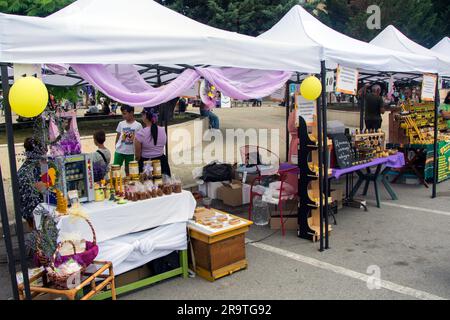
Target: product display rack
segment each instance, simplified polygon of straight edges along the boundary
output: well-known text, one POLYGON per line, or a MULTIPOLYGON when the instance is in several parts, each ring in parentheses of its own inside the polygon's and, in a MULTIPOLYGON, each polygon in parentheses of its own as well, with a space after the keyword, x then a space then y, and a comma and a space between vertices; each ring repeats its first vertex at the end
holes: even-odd
MULTIPOLYGON (((319 166, 319 149, 316 136, 317 137, 318 130, 316 120, 312 127, 312 135, 309 134, 307 125, 304 119, 300 116, 299 121, 299 136, 298 165, 300 170, 299 181, 299 196, 298 219, 299 228, 298 233, 298 237, 315 242, 319 240, 321 224, 321 207, 324 207, 326 196, 322 195, 323 203, 320 203, 320 189, 319 170, 321 170, 319 166)), ((326 233, 325 226, 322 234, 326 233)), ((332 230, 329 225, 328 232, 332 230)))

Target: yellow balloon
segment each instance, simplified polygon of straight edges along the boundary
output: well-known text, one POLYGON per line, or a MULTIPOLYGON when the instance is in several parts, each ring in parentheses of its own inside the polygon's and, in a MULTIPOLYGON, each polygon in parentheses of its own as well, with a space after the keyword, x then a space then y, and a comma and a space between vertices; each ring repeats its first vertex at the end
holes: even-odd
POLYGON ((11 88, 9 95, 9 102, 12 110, 18 115, 28 118, 36 117, 44 111, 48 102, 48 92, 46 87, 40 79, 31 76, 27 76, 16 81, 11 88))
POLYGON ((310 76, 303 81, 300 87, 300 92, 303 97, 308 100, 314 100, 318 99, 322 92, 322 85, 319 79, 314 76, 310 76))

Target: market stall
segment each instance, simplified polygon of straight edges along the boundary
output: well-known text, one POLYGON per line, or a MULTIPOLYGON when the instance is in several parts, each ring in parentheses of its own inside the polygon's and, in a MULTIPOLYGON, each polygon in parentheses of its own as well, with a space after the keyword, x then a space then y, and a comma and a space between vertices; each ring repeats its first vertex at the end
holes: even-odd
MULTIPOLYGON (((409 99, 403 104, 400 114, 390 114, 390 135, 393 146, 401 148, 407 156, 408 169, 412 169, 422 183, 427 187, 426 181, 433 181, 433 197, 436 197, 436 184, 449 178, 448 171, 448 157, 446 147, 450 139, 447 133, 448 129, 447 124, 438 112, 440 101, 438 76, 423 75, 423 79, 421 96, 422 103, 409 99)), ((388 26, 370 42, 380 47, 394 49, 402 52, 420 54, 435 57, 437 61, 438 74, 446 79, 450 74, 450 58, 448 54, 443 54, 438 50, 430 50, 416 43, 408 38, 393 26, 388 26)), ((403 170, 396 179, 399 179, 406 170, 403 170)), ((445 46, 445 37, 440 46, 445 46)))
MULTIPOLYGON (((347 94, 356 95, 359 77, 366 72, 370 78, 372 73, 378 74, 382 72, 389 73, 388 80, 391 74, 399 73, 403 75, 411 73, 421 76, 425 73, 436 73, 441 71, 437 66, 437 62, 443 62, 434 55, 406 52, 385 48, 353 39, 326 26, 300 6, 295 6, 272 28, 260 36, 261 38, 279 41, 285 43, 291 43, 295 42, 319 45, 322 49, 321 56, 320 75, 323 87, 321 98, 317 106, 317 117, 318 133, 316 138, 319 151, 317 162, 319 183, 318 188, 320 211, 320 226, 317 230, 325 230, 324 234, 320 231, 320 249, 328 248, 328 201, 326 201, 330 189, 328 184, 329 168, 328 162, 329 156, 328 145, 326 99, 326 92, 334 91, 334 88, 328 89, 327 83, 328 73, 337 72, 337 79, 336 90, 347 94), (325 246, 322 240, 325 236, 325 246)), ((286 101, 290 101, 290 95, 287 90, 286 101)), ((298 215, 300 218, 303 214, 300 207, 298 215)), ((300 105, 296 102, 292 104, 294 110, 294 105, 300 105)), ((301 113, 301 109, 294 111, 301 113)), ((301 149, 299 153, 307 151, 301 149)), ((310 234, 305 237, 310 239, 310 234)), ((299 180, 299 186, 303 183, 299 180)), ((303 222, 299 219, 299 224, 303 222)))
MULTIPOLYGON (((41 64, 47 64, 54 74, 70 76, 75 71, 82 80, 88 82, 111 98, 125 104, 153 107, 178 96, 202 76, 228 96, 240 99, 258 98, 269 94, 280 87, 290 76, 290 71, 302 70, 313 73, 320 47, 312 45, 286 45, 211 28, 185 17, 149 0, 134 1, 133 6, 124 5, 122 1, 80 0, 47 18, 24 17, 1 14, 0 19, 5 31, 1 40, 2 82, 4 95, 9 96, 8 64, 33 64, 38 71, 41 64), (154 88, 148 84, 137 64, 141 64, 149 70, 157 63, 157 84, 161 85, 162 70, 182 65, 182 71, 165 86, 154 88), (292 60, 291 56, 303 56, 300 62, 292 60), (54 47, 54 43, 67 44, 54 47), (116 22, 123 21, 119 27, 116 22), (215 67, 201 68, 206 65, 215 67)), ((94 236, 94 244, 99 247, 100 256, 115 261, 119 272, 135 267, 160 255, 177 249, 182 251, 182 267, 166 276, 186 275, 186 222, 193 214, 192 195, 182 192, 178 195, 170 195, 158 178, 152 179, 153 186, 149 195, 150 181, 130 181, 119 175, 110 175, 109 179, 96 185, 92 182, 93 168, 88 156, 76 151, 69 160, 67 154, 59 155, 63 161, 47 172, 45 183, 49 183, 56 174, 62 182, 62 188, 55 184, 55 199, 58 227, 55 232, 75 230, 63 215, 76 209, 88 213, 94 236), (175 208, 174 201, 185 207, 172 215, 165 215, 169 207, 175 208), (123 223, 125 214, 130 215, 129 209, 137 216, 131 224, 123 223), (142 204, 147 202, 160 211, 142 210, 142 204), (149 217, 148 212, 153 212, 155 216, 149 217), (164 198, 171 198, 170 205, 164 198), (159 192, 155 198, 153 191, 159 192)), ((11 110, 7 100, 5 101, 9 156, 17 226, 18 230, 25 298, 31 298, 26 263, 17 178, 11 110)), ((134 285, 116 289, 118 293, 163 279, 158 277, 141 281, 134 285)), ((9 264, 14 294, 17 299, 17 289, 14 266, 9 264)), ((9 226, 7 216, 2 211, 2 225, 9 226)), ((49 114, 44 113, 41 120, 48 121, 49 114)), ((47 209, 54 210, 47 198, 47 209)), ((83 244, 85 233, 77 245, 83 244)), ((12 262, 12 250, 8 250, 12 262)), ((0 199, 4 205, 4 194, 0 199)))
MULTIPOLYGON (((321 95, 320 103, 317 108, 317 135, 314 141, 316 159, 313 168, 317 182, 314 186, 314 226, 323 250, 323 224, 325 224, 325 247, 328 247, 328 201, 323 201, 328 192, 328 147, 325 81, 327 68, 345 67, 375 70, 426 72, 436 73, 434 58, 381 49, 342 35, 322 25, 299 6, 294 7, 282 21, 259 39, 220 30, 200 24, 149 0, 136 0, 131 7, 122 1, 80 0, 47 18, 22 17, 0 14, 0 21, 5 31, 0 41, 0 59, 2 63, 2 84, 5 97, 9 92, 8 63, 58 65, 54 73, 68 74, 73 72, 111 98, 124 104, 152 107, 177 97, 199 79, 204 78, 210 83, 205 104, 211 104, 214 88, 233 98, 250 99, 266 96, 279 88, 296 72, 321 74, 321 89, 317 90, 318 78, 309 77, 315 84, 310 87, 314 93, 309 100, 314 101, 321 95), (136 65, 150 69, 155 64, 159 65, 156 72, 176 66, 182 66, 182 71, 164 86, 154 87, 150 86, 136 65)), ((70 195, 71 187, 56 193, 56 207, 63 216, 58 218, 58 226, 69 234, 73 227, 64 215, 68 205, 66 201, 77 198, 89 202, 95 199, 97 203, 81 204, 81 208, 88 213, 97 236, 100 257, 117 262, 118 272, 123 272, 174 250, 181 250, 181 267, 165 276, 186 275, 186 223, 193 213, 192 196, 184 192, 174 196, 170 183, 160 183, 161 177, 130 176, 128 181, 120 175, 111 175, 109 180, 95 185, 89 180, 83 181, 77 168, 65 168, 70 171, 67 183, 85 181, 84 197, 70 195), (163 217, 173 201, 179 201, 184 209, 163 217), (138 217, 132 221, 125 220, 132 214, 138 217), (157 210, 146 209, 148 205, 154 206, 157 210)), ((24 254, 25 250, 21 220, 11 110, 5 102, 9 152, 16 219, 19 237, 25 296, 31 298, 24 254)), ((157 277, 116 289, 118 293, 152 283, 161 279, 157 277)), ((217 229, 225 227, 220 221, 220 214, 212 218, 217 229)), ((10 264, 13 287, 15 270, 10 264)), ((2 215, 3 225, 8 225, 7 216, 2 215)), ((0 199, 3 207, 4 199, 3 193, 0 199)), ((81 238, 87 239, 87 230, 81 238)), ((89 161, 87 157, 85 161, 89 170, 89 161)))

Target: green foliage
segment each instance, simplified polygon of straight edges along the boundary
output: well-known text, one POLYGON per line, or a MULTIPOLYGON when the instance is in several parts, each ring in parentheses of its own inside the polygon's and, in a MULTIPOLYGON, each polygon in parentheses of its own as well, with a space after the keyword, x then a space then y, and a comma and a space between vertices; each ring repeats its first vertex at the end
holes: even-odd
POLYGON ((43 17, 48 16, 48 15, 57 11, 75 1, 76 0, 2 0, 0 3, 0 12, 2 12, 20 15, 38 16, 43 17))
POLYGON ((82 87, 68 87, 52 86, 48 86, 48 89, 50 93, 51 94, 55 97, 56 101, 60 101, 61 100, 66 99, 75 104, 80 98, 78 95, 79 89, 82 87))
POLYGON ((163 4, 172 9, 203 23, 226 30, 239 32, 245 34, 256 36, 272 27, 293 5, 300 4, 330 27, 338 31, 361 40, 370 41, 382 30, 368 30, 366 23, 369 16, 366 11, 368 7, 373 4, 379 5, 381 9, 381 29, 391 24, 395 26, 413 40, 425 46, 430 47, 439 41, 443 36, 450 34, 450 7, 447 0, 335 0, 311 1, 287 0, 272 1, 266 0, 158 0, 163 4), (326 5, 325 10, 317 10, 321 3, 326 5))

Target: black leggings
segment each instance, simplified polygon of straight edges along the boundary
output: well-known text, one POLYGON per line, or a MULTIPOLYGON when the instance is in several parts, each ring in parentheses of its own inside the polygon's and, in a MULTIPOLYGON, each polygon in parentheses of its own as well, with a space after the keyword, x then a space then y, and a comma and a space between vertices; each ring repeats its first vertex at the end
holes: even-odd
POLYGON ((366 129, 370 130, 373 129, 376 131, 381 128, 382 120, 365 120, 366 129))
POLYGON ((145 161, 154 160, 160 160, 161 162, 161 171, 163 175, 169 175, 167 176, 171 177, 171 172, 167 156, 163 154, 162 156, 154 158, 141 158, 139 161, 139 171, 141 172, 143 171, 144 163, 145 161))

